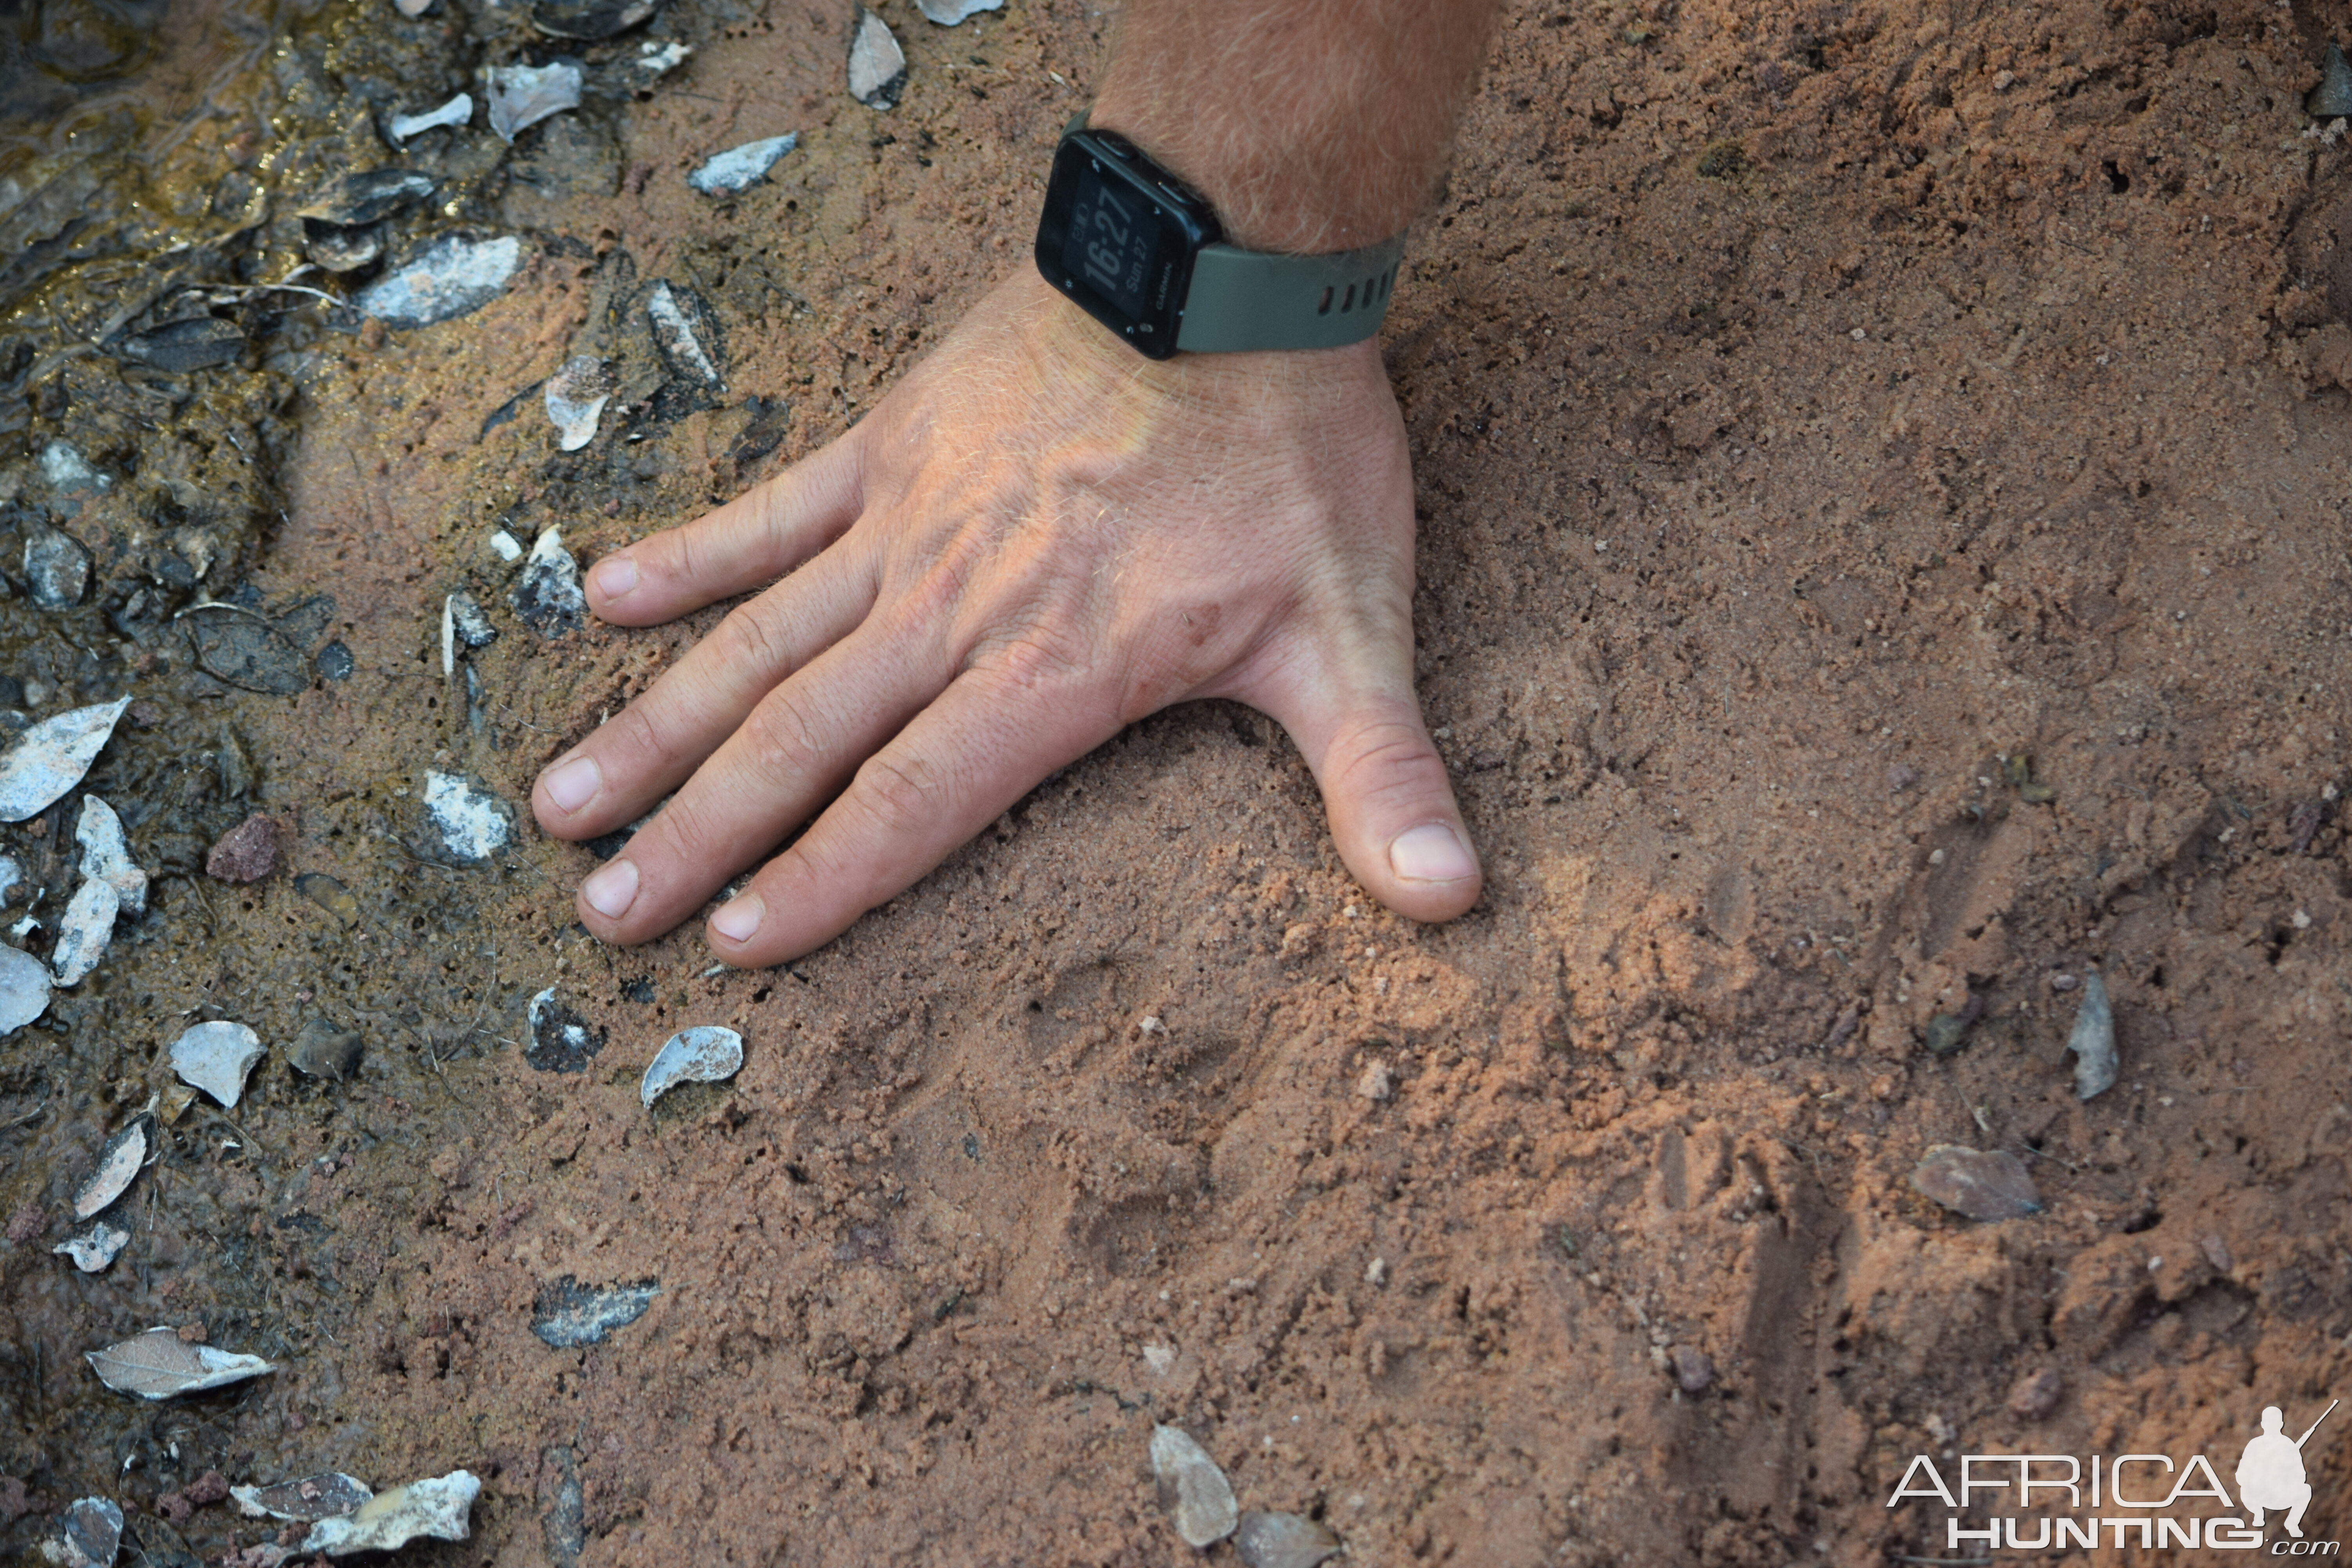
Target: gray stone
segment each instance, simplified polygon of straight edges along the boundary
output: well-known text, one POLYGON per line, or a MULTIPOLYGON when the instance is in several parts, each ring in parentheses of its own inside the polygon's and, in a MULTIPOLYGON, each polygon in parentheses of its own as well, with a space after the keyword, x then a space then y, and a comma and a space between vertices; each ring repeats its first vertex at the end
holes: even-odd
POLYGON ((87 592, 92 566, 90 552, 76 538, 56 528, 37 527, 28 534, 24 547, 23 565, 32 600, 42 608, 60 609, 79 604, 87 592))
POLYGON ((1150 1458, 1160 1502, 1167 1509, 1181 1538, 1194 1548, 1205 1548, 1234 1532, 1240 1517, 1234 1495, 1224 1474, 1202 1446, 1181 1428, 1162 1425, 1155 1426, 1150 1447, 1150 1458))

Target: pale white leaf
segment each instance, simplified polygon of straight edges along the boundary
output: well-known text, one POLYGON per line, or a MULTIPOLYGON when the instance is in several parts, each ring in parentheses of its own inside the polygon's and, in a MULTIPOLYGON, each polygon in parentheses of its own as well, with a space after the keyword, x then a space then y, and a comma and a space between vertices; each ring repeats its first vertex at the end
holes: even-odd
POLYGON ((39 1017, 48 1005, 51 988, 49 972, 37 959, 13 946, 0 945, 0 1037, 11 1033, 39 1017))
POLYGON ((242 1093, 247 1073, 265 1052, 257 1034, 247 1025, 226 1020, 217 1020, 191 1026, 173 1044, 171 1057, 175 1073, 184 1081, 212 1097, 226 1108, 235 1108, 242 1093))
POLYGON ((94 1173, 75 1192, 72 1201, 74 1218, 83 1221, 98 1215, 121 1196, 147 1162, 150 1151, 150 1118, 140 1116, 113 1134, 101 1148, 94 1173))
POLYGON ((86 1356, 101 1381, 110 1389, 152 1400, 219 1387, 276 1370, 273 1364, 258 1357, 230 1352, 184 1342, 170 1328, 159 1327, 86 1356))
POLYGON ((350 1515, 319 1521, 302 1541, 300 1550, 341 1556, 364 1552, 390 1552, 417 1538, 463 1542, 469 1534, 469 1510, 481 1488, 478 1479, 462 1468, 441 1477, 418 1480, 377 1495, 350 1515))
POLYGON ((743 1066, 742 1038, 738 1032, 722 1026, 706 1026, 688 1028, 671 1037, 649 1066, 641 1083, 641 1099, 647 1109, 666 1091, 684 1081, 719 1082, 733 1076, 743 1066))
POLYGON ((80 782, 132 700, 127 696, 112 703, 93 705, 68 711, 28 729, 0 762, 0 821, 22 822, 42 812, 80 782))

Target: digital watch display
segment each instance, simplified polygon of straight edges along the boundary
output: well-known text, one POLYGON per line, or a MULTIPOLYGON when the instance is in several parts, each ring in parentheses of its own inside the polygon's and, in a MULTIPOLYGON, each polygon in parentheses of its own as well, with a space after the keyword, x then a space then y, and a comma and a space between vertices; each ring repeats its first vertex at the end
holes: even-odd
POLYGON ((1082 116, 1066 130, 1055 155, 1035 243, 1035 261, 1043 276, 1089 315, 1149 357, 1165 360, 1179 352, 1227 352, 1337 347, 1376 334, 1397 279, 1405 237, 1345 253, 1305 256, 1248 251, 1224 243, 1217 217, 1208 201, 1117 132, 1089 128, 1082 116))
POLYGON ((1129 142, 1114 133, 1080 130, 1066 136, 1057 152, 1036 246, 1039 268, 1080 307, 1150 357, 1167 358, 1176 352, 1192 260, 1201 247, 1221 237, 1214 216, 1202 198, 1152 165, 1129 142))

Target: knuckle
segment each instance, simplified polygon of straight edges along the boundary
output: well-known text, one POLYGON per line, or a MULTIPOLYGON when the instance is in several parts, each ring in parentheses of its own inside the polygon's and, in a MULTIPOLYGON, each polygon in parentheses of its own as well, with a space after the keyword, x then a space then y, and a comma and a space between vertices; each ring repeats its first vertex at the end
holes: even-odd
POLYGON ((722 661, 730 667, 742 668, 770 681, 781 680, 793 672, 791 652, 778 627, 769 624, 769 611, 757 600, 730 612, 714 634, 722 661))
MULTIPOLYGON (((637 836, 652 839, 652 845, 667 850, 680 861, 688 866, 704 864, 728 838, 727 813, 688 795, 682 795, 663 806, 654 826, 658 831, 637 836)), ((647 858, 632 840, 632 858, 639 860, 642 868, 647 858)))
POLYGON ((648 564, 675 584, 689 584, 697 581, 704 568, 706 550, 698 527, 686 526, 672 529, 660 534, 652 542, 655 547, 644 552, 649 558, 648 564))
POLYGON ((1008 638, 973 659, 973 668, 986 676, 1005 697, 1048 697, 1065 693, 1083 681, 1088 665, 1083 653, 1046 633, 1032 629, 1008 638))
POLYGON ((1376 720, 1344 731, 1332 748, 1338 762, 1333 771, 1333 786, 1346 793, 1374 801, 1425 795, 1433 791, 1451 791, 1442 760, 1418 726, 1398 720, 1376 720))
POLYGON ((860 768, 852 797, 869 824, 894 839, 925 833, 949 815, 950 804, 946 778, 920 763, 877 754, 860 768))
POLYGON ((667 766, 678 761, 682 748, 662 719, 658 704, 648 699, 629 703, 612 721, 624 751, 652 760, 656 765, 667 766))
POLYGON ((824 755, 814 724, 803 706, 789 690, 779 689, 755 707, 743 724, 742 735, 761 775, 771 780, 805 780, 819 773, 824 755))

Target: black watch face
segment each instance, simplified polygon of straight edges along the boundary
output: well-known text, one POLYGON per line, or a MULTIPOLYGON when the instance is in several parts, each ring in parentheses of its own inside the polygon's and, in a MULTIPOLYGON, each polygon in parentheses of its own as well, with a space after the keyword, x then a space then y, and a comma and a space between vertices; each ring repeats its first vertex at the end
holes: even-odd
POLYGON ((1044 276, 1099 321, 1152 358, 1173 354, 1193 257, 1216 233, 1204 204, 1115 136, 1082 132, 1065 140, 1057 153, 1036 240, 1036 261, 1044 276))

